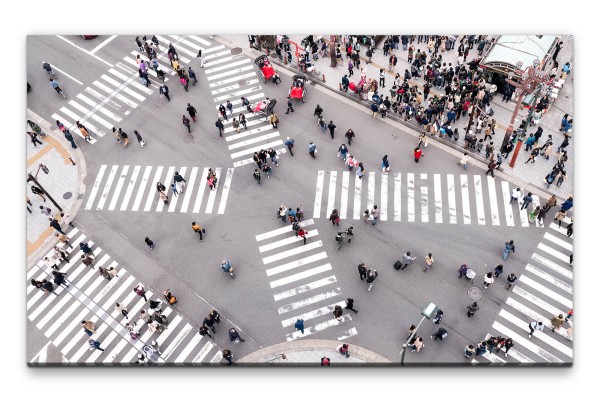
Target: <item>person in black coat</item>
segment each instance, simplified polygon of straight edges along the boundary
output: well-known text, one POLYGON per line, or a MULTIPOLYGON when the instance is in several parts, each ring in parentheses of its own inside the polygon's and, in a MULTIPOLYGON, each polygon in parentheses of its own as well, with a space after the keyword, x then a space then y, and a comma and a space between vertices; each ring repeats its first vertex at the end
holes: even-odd
POLYGON ((52 272, 53 276, 53 281, 57 286, 62 285, 63 285, 66 287, 70 286, 69 285, 66 280, 65 277, 66 277, 66 273, 62 273, 57 271, 54 271, 52 272))
POLYGON ((49 219, 50 223, 49 226, 53 228, 63 235, 65 235, 65 234, 60 226, 60 225, 56 219, 50 218, 49 219))

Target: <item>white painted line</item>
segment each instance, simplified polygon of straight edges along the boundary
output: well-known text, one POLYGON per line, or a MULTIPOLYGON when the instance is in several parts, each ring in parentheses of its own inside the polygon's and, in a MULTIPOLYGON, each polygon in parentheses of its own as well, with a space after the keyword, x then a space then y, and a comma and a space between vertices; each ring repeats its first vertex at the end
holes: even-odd
POLYGON ((85 210, 90 210, 92 206, 100 186, 100 184, 102 180, 107 167, 107 165, 101 165, 101 167, 95 181, 91 192, 85 207, 85 210))
MULTIPOLYGON (((551 354, 535 345, 530 341, 496 321, 495 321, 492 326, 493 329, 497 330, 507 336, 511 337, 514 341, 514 342, 536 354, 545 360, 549 362, 558 364, 563 363, 563 361, 551 354)), ((521 329, 528 333, 527 325, 521 329)))
MULTIPOLYGON (((133 288, 133 281, 136 279, 131 275, 129 275, 126 280, 122 282, 120 287, 111 292, 111 296, 106 300, 102 306, 102 308, 108 311, 112 308, 114 313, 114 306, 118 299, 121 304, 127 305, 136 295, 131 289, 133 288), (124 299, 120 299, 123 293, 128 295, 124 299)), ((118 317, 117 311, 114 317, 118 317)))
MULTIPOLYGON (((320 213, 322 198, 324 181, 324 177, 325 171, 319 170, 318 172, 316 188, 314 205, 313 214, 313 218, 320 218, 320 213)), ((327 218, 329 216, 324 216, 327 218)))
POLYGON ((109 205, 108 210, 114 210, 115 207, 124 183, 126 177, 127 177, 129 169, 129 165, 125 165, 122 170, 118 181, 113 196, 109 205))
POLYGON ((74 81, 81 85, 83 85, 83 83, 72 76, 68 74, 54 65, 52 64, 50 64, 52 68, 58 71, 62 74, 68 77, 74 81))
POLYGON ((421 221, 425 223, 429 222, 428 215, 428 204, 429 206, 428 199, 428 187, 423 186, 422 188, 421 186, 421 221))
MULTIPOLYGON (((543 332, 536 331, 534 335, 539 340, 543 341, 560 352, 561 352, 571 358, 573 357, 572 349, 562 344, 553 338, 543 332)), ((529 322, 524 321, 511 314, 507 310, 501 309, 498 315, 509 321, 513 324, 518 327, 523 327, 527 328, 529 322)))
MULTIPOLYGON (((303 241, 303 237, 293 235, 289 237, 267 244, 259 247, 259 252, 266 252, 284 246, 292 244, 296 242, 303 241)), ((308 231, 306 237, 310 238, 319 234, 317 229, 308 231)))
MULTIPOLYGON (((197 53, 195 54, 182 47, 177 43, 174 43, 179 46, 175 47, 175 48, 179 57, 179 61, 183 63, 184 64, 190 64, 191 60, 185 57, 180 54, 180 51, 187 54, 192 58, 196 57, 197 53)), ((156 35, 160 42, 161 43, 165 46, 166 49, 169 46, 164 43, 170 43, 172 45, 173 41, 163 37, 159 35, 156 35)))
POLYGON ((80 303, 74 302, 77 307, 83 307, 75 317, 68 322, 66 322, 66 317, 60 316, 54 323, 46 332, 45 335, 49 336, 55 333, 58 328, 65 328, 53 341, 53 345, 57 347, 75 330, 75 328, 80 328, 81 321, 90 313, 88 309, 84 307, 80 303))
POLYGON ((541 270, 530 264, 527 264, 525 270, 533 274, 554 285, 564 291, 570 294, 573 294, 573 287, 570 285, 541 270))
MULTIPOLYGON (((538 206, 542 207, 540 203, 539 197, 536 195, 532 195, 532 200, 533 198, 532 204, 534 210, 537 206, 538 206)), ((540 225, 540 223, 537 219, 537 215, 536 217, 535 215, 533 224, 537 227, 544 227, 543 222, 540 225)))
POLYGON ((138 166, 135 166, 133 171, 132 176, 127 187, 123 201, 121 205, 120 210, 122 211, 126 210, 134 188, 137 181, 137 178, 141 169, 141 166, 137 165, 138 166))
POLYGON ((199 343, 201 341, 203 337, 197 333, 189 340, 186 346, 173 362, 174 363, 176 364, 185 362, 186 359, 192 351, 199 343))
MULTIPOLYGON (((219 81, 209 84, 209 88, 214 88, 223 85, 229 84, 235 82, 237 82, 243 79, 252 78, 256 77, 256 75, 254 72, 251 72, 247 73, 230 78, 219 81)), ((230 53, 228 50, 226 53, 230 53)), ((207 58, 209 57, 205 57, 205 59, 207 58)))
POLYGON ((220 64, 232 61, 233 60, 240 59, 240 56, 234 55, 233 56, 230 52, 228 56, 218 58, 214 57, 216 58, 211 59, 211 61, 206 61, 206 58, 204 63, 205 67, 211 67, 220 64))
POLYGON ((117 90, 121 90, 126 93, 140 101, 143 101, 147 98, 137 93, 126 86, 125 83, 121 83, 115 80, 109 76, 105 74, 102 74, 101 77, 104 80, 117 88, 117 90))
MULTIPOLYGON (((61 298, 58 303, 55 304, 53 308, 46 312, 40 321, 36 325, 37 328, 41 330, 46 324, 52 320, 57 313, 68 303, 69 303, 72 309, 76 308, 78 306, 76 302, 74 302, 73 297, 66 291, 61 298)), ((34 321, 37 316, 33 314, 28 314, 29 320, 34 321)), ((62 312, 61 315, 66 317, 62 312)), ((72 313, 68 311, 64 313, 72 313)))
MULTIPOLYGON (((91 119, 95 120, 107 129, 112 129, 112 128, 115 124, 112 123, 107 121, 95 114, 90 114, 91 112, 90 110, 82 106, 78 103, 73 100, 70 100, 68 104, 73 107, 75 108, 85 115, 90 115, 91 119)), ((98 129, 96 128, 92 131, 97 131, 98 129)), ((63 111, 64 107, 60 109, 63 111)), ((85 121, 85 119, 81 120, 85 121)))
POLYGON ((76 45, 76 44, 69 40, 59 35, 55 35, 59 38, 64 41, 68 43, 79 50, 89 55, 106 64, 111 67, 113 65, 100 58, 94 54, 76 45))
MULTIPOLYGON (((205 73, 208 75, 211 75, 216 72, 223 71, 230 68, 239 66, 243 66, 243 65, 251 62, 252 61, 248 58, 244 58, 236 62, 230 63, 228 65, 217 67, 210 69, 205 69, 205 73)), ((250 65, 250 69, 254 68, 252 67, 254 66, 250 65)))
MULTIPOLYGON (((255 134, 273 129, 271 124, 266 122, 262 120, 253 120, 251 121, 247 121, 247 126, 252 126, 256 125, 263 124, 262 126, 246 131, 230 135, 227 135, 225 137, 226 142, 234 141, 236 140, 255 135, 255 134)), ((230 132, 234 132, 235 130, 232 126, 224 129, 226 135, 229 131, 230 132)), ((241 125, 240 129, 243 130, 243 128, 241 125)), ((236 116, 235 112, 233 116, 236 116)))
MULTIPOLYGON (((118 122, 122 121, 122 118, 103 107, 99 107, 96 109, 112 120, 118 122)), ((77 98, 81 100, 93 108, 99 106, 97 103, 90 99, 86 96, 82 94, 77 94, 77 98)))
POLYGON ((129 344, 130 344, 128 340, 121 338, 117 345, 113 347, 111 347, 110 352, 103 362, 112 361, 116 358, 119 353, 129 344))
POLYGON ((211 60, 219 58, 223 56, 230 55, 231 55, 231 50, 228 49, 223 51, 218 52, 214 52, 211 54, 204 56, 204 53, 203 55, 203 59, 206 60, 211 60))
POLYGON ((321 247, 322 247, 322 243, 319 239, 319 241, 309 243, 300 247, 281 252, 271 256, 263 258, 263 264, 268 264, 279 260, 305 252, 321 247))
MULTIPOLYGON (((205 211, 205 213, 210 214, 213 212, 212 211, 218 189, 218 184, 213 191, 209 191, 209 196, 207 201, 207 205, 205 211)), ((217 177, 217 182, 220 182, 222 177, 221 172, 222 168, 218 167, 217 169, 216 167, 215 173, 217 177)))
POLYGON ((573 274, 571 270, 562 267, 548 259, 536 253, 534 253, 532 257, 533 260, 558 273, 572 280, 573 278, 573 274))
POLYGON ((401 187, 402 183, 401 178, 401 173, 395 173, 394 176, 394 221, 401 221, 401 187))
POLYGON ((161 357, 166 361, 172 353, 179 344, 181 344, 187 334, 191 331, 192 327, 189 323, 186 323, 184 327, 170 343, 165 350, 162 351, 161 357))
POLYGON ((193 167, 191 171, 191 174, 187 181, 186 189, 184 198, 181 209, 180 210, 181 213, 186 213, 189 205, 194 188, 194 186, 198 170, 198 167, 193 167))
POLYGON ((201 178, 200 176, 200 181, 198 185, 198 192, 194 205, 192 212, 193 213, 199 213, 202 200, 205 190, 207 186, 204 183, 202 179, 208 175, 209 167, 205 167, 203 171, 201 178))
POLYGON ((337 282, 335 275, 332 275, 316 281, 315 281, 293 288, 287 290, 279 293, 274 294, 274 300, 277 302, 283 299, 298 295, 303 293, 309 291, 337 282))
MULTIPOLYGON (((212 43, 195 35, 188 35, 188 37, 200 43, 205 46, 209 47, 212 43)), ((210 50, 212 50, 224 48, 224 46, 222 45, 220 45, 213 48, 207 49, 203 49, 203 52, 207 52, 210 50)))
POLYGON ((573 308, 573 304, 572 300, 566 298, 542 285, 526 276, 522 274, 519 278, 520 282, 527 285, 532 288, 541 293, 560 303, 565 306, 569 309, 573 308))
POLYGON ((539 245, 538 243, 538 248, 543 251, 566 263, 568 264, 570 259, 569 256, 562 253, 542 243, 540 243, 539 245))
MULTIPOLYGON (((69 127, 71 128, 69 128, 72 134, 74 133, 75 134, 82 138, 83 138, 83 136, 79 130, 76 127, 75 123, 70 121, 66 118, 63 117, 55 113, 51 116, 53 120, 60 120, 65 126, 69 127)), ((97 142, 95 138, 92 137, 90 143, 90 144, 94 144, 97 142)), ((87 123, 90 127, 92 125, 88 123, 87 123)))
POLYGON ((312 276, 331 270, 331 266, 328 262, 327 264, 315 267, 293 275, 287 276, 283 278, 276 280, 270 282, 271 288, 275 288, 300 280, 305 279, 312 276))
MULTIPOLYGON (((551 221, 550 226, 551 228, 560 233, 566 236, 566 232, 567 232, 566 228, 563 226, 557 226, 559 225, 551 221)), ((572 235, 571 238, 574 238, 574 235, 572 235)))
MULTIPOLYGON (((528 216, 527 208, 523 209, 521 209, 521 208, 524 203, 522 199, 522 198, 518 200, 519 214, 522 228, 523 227, 529 227, 528 216)), ((532 205, 528 206, 531 207, 531 206, 532 205)))
MULTIPOLYGON (((231 85, 212 90, 211 95, 215 95, 227 93, 236 90, 240 89, 242 86, 238 83, 231 85)), ((255 85, 260 83, 259 79, 251 79, 245 81, 244 86, 251 85, 255 85)))
MULTIPOLYGON (((240 160, 233 163, 234 168, 243 166, 245 165, 254 163, 253 159, 251 157, 249 158, 240 160)), ((287 152, 287 148, 280 148, 278 149, 274 148, 275 151, 278 156, 287 152)))
POLYGON ((280 134, 277 130, 276 132, 272 132, 264 135, 259 136, 246 140, 238 142, 228 146, 228 149, 231 150, 237 149, 243 147, 256 143, 264 141, 269 139, 276 138, 280 137, 280 134))
POLYGON ((251 154, 258 151, 262 149, 266 149, 277 146, 278 145, 283 145, 283 141, 280 139, 272 142, 264 143, 260 145, 245 149, 245 150, 234 153, 231 154, 232 159, 233 159, 249 154, 251 154))
POLYGON ((373 210, 374 203, 375 197, 375 172, 369 172, 368 175, 367 201, 367 209, 372 210, 373 210))
MULTIPOLYGON (((175 166, 169 166, 165 178, 161 182, 165 185, 166 189, 166 191, 165 191, 169 197, 169 202, 173 202, 175 197, 170 187, 175 170, 175 166)), ((156 212, 162 212, 162 209, 163 210, 165 203, 159 200, 158 204, 157 202, 156 212)))
MULTIPOLYGON (((110 331, 107 336, 102 338, 101 341, 101 345, 105 350, 109 347, 112 351, 113 345, 112 347, 112 342, 117 336, 117 332, 115 331, 110 331)), ((87 364, 91 364, 95 362, 101 355, 105 355, 104 353, 96 352, 92 352, 91 356, 84 362, 87 364)), ((117 339, 122 341, 122 338, 117 339)))
POLYGON ((98 203, 96 207, 96 210, 102 210, 108 196, 109 191, 118 169, 118 165, 113 165, 110 172, 108 177, 104 188, 98 203))
POLYGON ((347 314, 342 316, 341 322, 335 318, 321 323, 319 323, 314 326, 305 327, 305 332, 303 335, 300 331, 296 331, 292 333, 286 334, 286 341, 292 341, 299 338, 305 337, 318 332, 326 329, 330 327, 339 325, 347 321, 352 321, 351 315, 347 314))
POLYGON ((381 191, 380 196, 381 194, 380 203, 380 221, 387 221, 388 203, 388 174, 381 174, 381 191))
POLYGON ((330 177, 328 191, 328 196, 327 207, 325 215, 325 218, 329 218, 330 215, 335 206, 336 180, 337 178, 337 171, 331 171, 330 173, 330 177))
MULTIPOLYGON (((144 172, 142 180, 138 189, 134 203, 132 209, 132 211, 138 211, 148 180, 150 173, 152 169, 152 166, 147 166, 144 172)), ((152 191, 152 186, 151 189, 152 191)))
POLYGON ((415 222, 415 196, 414 185, 415 187, 414 174, 412 173, 407 173, 407 214, 408 214, 407 218, 408 222, 415 222))
POLYGON ((299 267, 304 266, 310 263, 320 260, 324 259, 328 256, 325 252, 321 252, 316 254, 281 265, 267 270, 266 271, 267 276, 271 276, 277 274, 299 267))
POLYGON ((442 195, 441 182, 441 174, 434 174, 434 188, 435 210, 435 217, 436 223, 443 223, 442 195))
POLYGON ((254 70, 254 66, 252 65, 248 65, 233 70, 218 74, 212 75, 207 77, 208 82, 218 79, 231 75, 232 75, 245 71, 254 70))
POLYGON ((511 198, 511 194, 508 182, 502 180, 501 184, 502 188, 502 202, 504 206, 506 221, 507 226, 514 226, 514 222, 513 209, 511 204, 508 203, 511 198))
POLYGON ((233 92, 231 92, 225 95, 219 96, 214 97, 214 102, 219 103, 223 103, 228 99, 240 97, 244 95, 263 90, 262 86, 259 84, 255 84, 257 85, 250 86, 246 89, 240 90, 233 92))
MULTIPOLYGON (((292 225, 286 225, 286 226, 260 234, 255 236, 256 241, 260 241, 280 235, 292 231, 292 225)), ((315 223, 313 219, 309 219, 301 222, 298 224, 304 228, 315 223)))
MULTIPOLYGON (((174 212, 179 199, 183 196, 181 192, 178 197, 173 197, 170 202, 169 205, 168 212, 170 213, 174 212)), ((179 171, 177 172, 181 173, 179 174, 185 178, 186 170, 187 172, 187 167, 181 167, 179 171)), ((190 188, 189 189, 187 185, 186 186, 184 190, 184 195, 185 193, 187 198, 187 193, 190 188)))
POLYGON ((176 314, 176 316, 169 323, 167 329, 164 330, 159 336, 156 340, 158 344, 164 344, 169 336, 176 331, 174 330, 178 324, 182 321, 182 317, 180 315, 176 314))
POLYGON ((342 174, 342 187, 340 205, 340 219, 347 219, 348 200, 349 192, 350 172, 345 170, 342 174))
POLYGON ((500 365, 507 363, 501 358, 492 352, 487 352, 481 356, 488 360, 492 363, 500 365))
POLYGON ((187 40, 183 37, 181 37, 177 35, 166 35, 174 39, 178 42, 178 46, 182 44, 191 48, 194 49, 195 53, 187 51, 186 49, 186 52, 192 57, 196 57, 198 53, 198 50, 205 50, 200 46, 196 44, 187 40))
POLYGON ((298 309, 323 301, 327 299, 341 295, 340 287, 308 298, 307 298, 294 302, 284 305, 278 308, 278 313, 281 314, 287 313, 292 311, 298 309))
POLYGON ((552 242, 555 244, 560 246, 570 252, 573 252, 573 245, 557 237, 556 237, 548 232, 546 232, 543 238, 552 242))
MULTIPOLYGON (((118 93, 115 93, 114 97, 125 104, 130 107, 135 108, 139 105, 138 104, 130 100, 126 97, 118 93)), ((102 83, 98 81, 94 81, 93 84, 94 85, 100 89, 101 89, 107 93, 110 94, 114 93, 114 91, 115 90, 113 90, 102 83)), ((87 91, 91 93, 93 92, 89 91, 86 87, 86 91, 87 91)), ((107 98, 103 97, 103 100, 107 98)), ((142 100, 145 99, 142 96, 142 100)))
POLYGON ((192 363, 194 364, 196 363, 200 363, 206 356, 214 346, 214 344, 208 341, 205 345, 197 355, 193 358, 192 363))
POLYGON ((449 216, 449 220, 450 224, 457 224, 456 200, 455 193, 455 189, 454 174, 447 174, 448 202, 449 216))
POLYGON ((89 52, 92 54, 96 53, 99 50, 118 36, 119 35, 112 35, 97 46, 92 50, 89 52))
POLYGON ((338 341, 341 341, 346 340, 346 339, 358 334, 357 330, 354 326, 353 328, 336 333, 336 334, 338 341))
POLYGON ((35 363, 37 358, 37 364, 40 365, 45 365, 47 358, 47 351, 48 347, 51 343, 51 341, 47 341, 49 342, 31 359, 30 363, 35 363))
POLYGON ((344 300, 341 300, 326 306, 310 311, 306 313, 295 316, 285 319, 281 321, 283 327, 290 327, 295 325, 297 319, 301 318, 306 322, 313 319, 323 316, 327 314, 332 314, 336 305, 343 307, 346 305, 344 300))
POLYGON ((353 219, 356 220, 360 219, 362 214, 361 207, 361 200, 362 184, 362 180, 358 178, 358 177, 355 173, 354 178, 355 184, 354 199, 353 219))
MULTIPOLYGON (((233 115, 237 114, 241 111, 246 116, 244 117, 249 118, 255 116, 255 113, 247 111, 246 106, 242 106, 241 98, 237 98, 230 101, 234 107, 233 110, 233 115), (241 107, 235 107, 239 105, 241 107)), ((264 93, 260 92, 259 93, 255 93, 251 95, 245 97, 254 104, 253 100, 264 99, 265 97, 264 93)), ((219 110, 219 105, 215 103, 215 110, 219 110)), ((223 123, 226 124, 233 122, 230 120, 223 123)))
POLYGON ((483 195, 481 177, 480 175, 474 175, 474 187, 476 203, 478 222, 479 225, 485 225, 485 213, 483 195))
POLYGON ((499 211, 496 193, 495 179, 487 175, 487 182, 490 201, 491 212, 492 220, 492 225, 500 225, 499 211))
POLYGON ((460 175, 461 181, 462 202, 463 216, 463 224, 471 224, 470 211, 470 203, 468 185, 468 179, 467 175, 462 174, 460 175))
MULTIPOLYGON (((156 192, 156 187, 155 183, 159 182, 164 166, 158 166, 153 180, 150 185, 146 202, 144 209, 145 212, 150 211, 153 200, 158 196, 158 192, 156 192)), ((165 192, 169 190, 168 186, 165 184, 167 188, 165 192)), ((159 203, 163 203, 162 202, 159 197, 159 203)), ((144 186, 142 184, 142 189, 144 186)))
MULTIPOLYGON (((552 326, 549 319, 543 315, 540 314, 510 297, 507 298, 506 305, 516 310, 528 318, 527 321, 530 322, 534 320, 542 322, 546 328, 551 328, 552 326)), ((566 329, 562 328, 555 332, 568 339, 568 335, 566 329)), ((525 324, 528 325, 528 323, 525 324)))
POLYGON ((124 84, 131 85, 140 91, 150 95, 154 93, 154 91, 137 82, 135 79, 128 81, 133 77, 129 77, 123 74, 117 70, 113 68, 112 68, 108 71, 125 82, 122 83, 124 84))
POLYGON ((560 309, 556 308, 548 303, 544 301, 532 294, 528 292, 519 286, 515 286, 513 292, 514 294, 518 295, 523 298, 541 308, 545 310, 554 316, 556 316, 562 312, 560 309))

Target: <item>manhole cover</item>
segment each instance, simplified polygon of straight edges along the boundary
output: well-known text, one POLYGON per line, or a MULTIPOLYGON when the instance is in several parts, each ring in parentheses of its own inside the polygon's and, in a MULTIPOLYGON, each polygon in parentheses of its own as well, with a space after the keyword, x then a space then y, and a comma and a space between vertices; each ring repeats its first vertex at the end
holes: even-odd
POLYGON ((238 55, 242 53, 242 49, 238 47, 234 48, 231 49, 231 54, 236 55, 238 55))
POLYGON ((63 199, 70 199, 72 197, 72 193, 71 192, 67 192, 63 194, 63 199))
POLYGON ((194 139, 193 135, 189 134, 187 135, 183 138, 183 139, 185 143, 189 143, 194 141, 194 139))
POLYGON ((482 294, 481 290, 477 287, 470 287, 468 290, 468 294, 469 298, 475 301, 480 299, 482 295, 482 294))
POLYGON ((238 81, 239 86, 243 86, 247 84, 246 80, 242 80, 238 81))
POLYGON ((92 184, 93 183, 95 178, 94 175, 87 175, 87 176, 83 178, 83 183, 86 185, 92 184))

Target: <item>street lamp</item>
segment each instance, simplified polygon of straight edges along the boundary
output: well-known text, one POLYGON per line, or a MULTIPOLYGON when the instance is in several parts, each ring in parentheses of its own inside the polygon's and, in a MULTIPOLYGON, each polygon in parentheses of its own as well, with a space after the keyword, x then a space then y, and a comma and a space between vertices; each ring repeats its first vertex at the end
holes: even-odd
POLYGON ((49 174, 49 170, 47 166, 41 163, 40 163, 36 172, 35 175, 28 173, 27 178, 27 182, 29 182, 33 181, 36 185, 36 186, 40 188, 45 195, 48 196, 49 200, 57 207, 59 211, 63 211, 61 207, 58 204, 52 197, 43 187, 37 180, 37 176, 40 170, 44 171, 45 174, 49 174))
POLYGON ((439 308, 435 304, 431 302, 421 311, 422 318, 416 328, 403 345, 401 352, 400 350, 401 362, 401 366, 404 366, 405 351, 408 345, 412 340, 418 333, 418 329, 426 318, 430 319, 435 316, 439 308))

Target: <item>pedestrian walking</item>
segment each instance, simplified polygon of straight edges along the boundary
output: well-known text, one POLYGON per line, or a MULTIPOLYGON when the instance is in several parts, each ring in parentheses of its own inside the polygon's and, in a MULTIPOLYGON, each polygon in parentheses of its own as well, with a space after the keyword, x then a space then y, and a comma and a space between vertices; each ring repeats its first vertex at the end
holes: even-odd
POLYGON ((179 195, 179 191, 177 189, 175 184, 173 184, 175 183, 171 184, 171 190, 173 194, 174 197, 178 197, 179 195))
POLYGON ((526 209, 533 200, 531 191, 530 193, 529 191, 527 195, 523 197, 523 203, 520 209, 522 210, 526 209))
POLYGON ((464 350, 464 354, 465 358, 469 358, 473 356, 473 354, 475 351, 475 347, 472 345, 467 345, 464 350))
POLYGON ((308 149, 309 153, 312 158, 316 158, 317 149, 315 144, 311 141, 308 147, 308 149))
POLYGON ((300 331, 302 335, 303 333, 304 335, 304 319, 298 318, 294 326, 296 330, 300 331))
POLYGON ((402 256, 400 269, 404 271, 416 258, 417 257, 411 256, 411 251, 408 251, 402 256))
POLYGON ((561 210, 556 213, 555 216, 554 221, 558 221, 558 224, 560 228, 564 219, 567 215, 567 214, 566 210, 561 208, 561 210))
POLYGON ((191 128, 190 121, 184 114, 182 117, 182 124, 188 129, 188 133, 191 133, 191 128))
POLYGON ((59 262, 57 259, 48 257, 44 257, 43 261, 47 268, 52 269, 57 269, 58 271, 59 267, 58 266, 59 262))
POLYGON ((216 333, 214 325, 216 324, 214 317, 209 314, 203 321, 203 326, 205 326, 209 328, 214 332, 212 333, 216 333))
POLYGON ((159 87, 159 94, 161 98, 164 95, 170 103, 169 89, 166 85, 166 84, 162 83, 164 84, 159 87))
POLYGON ((411 346, 412 349, 411 352, 418 352, 423 348, 425 347, 423 338, 421 337, 415 337, 415 338, 411 346))
POLYGON ((170 305, 177 303, 177 300, 175 296, 171 293, 170 289, 166 289, 168 290, 163 291, 163 295, 170 305))
POLYGON ((508 277, 507 278, 507 285, 506 289, 509 290, 515 282, 517 280, 517 276, 513 273, 510 273, 508 277))
POLYGON ((414 159, 416 163, 418 163, 420 158, 423 156, 423 151, 419 148, 418 147, 414 149, 414 159))
POLYGON ((255 169, 254 173, 253 174, 254 179, 256 180, 259 185, 261 185, 261 171, 259 169, 255 169))
POLYGON ((145 302, 147 302, 146 292, 144 286, 140 283, 135 287, 134 286, 133 291, 139 296, 144 298, 145 302))
POLYGON ((545 206, 541 209, 540 209, 537 215, 537 219, 539 224, 543 224, 543 221, 546 215, 550 208, 549 208, 546 206, 545 206))
POLYGON ((118 132, 120 137, 122 138, 123 142, 123 147, 126 148, 131 142, 131 140, 129 139, 127 134, 120 128, 119 127, 118 132))
POLYGON ((135 135, 138 142, 142 148, 145 146, 145 142, 142 137, 140 133, 136 130, 134 130, 134 135, 135 135))
POLYGON ((222 352, 222 357, 228 361, 228 366, 233 364, 232 363, 233 355, 232 351, 228 349, 224 349, 222 352))
POLYGON ((390 165, 388 159, 388 155, 384 155, 381 166, 382 168, 382 173, 384 174, 388 174, 390 170, 390 165))
POLYGON ((100 266, 99 265, 98 271, 99 275, 104 278, 110 281, 111 280, 113 276, 108 272, 108 270, 100 266))
POLYGON ((218 109, 219 109, 220 116, 226 120, 227 122, 228 120, 226 109, 224 105, 222 104, 220 104, 218 109))
POLYGON ((348 140, 348 146, 351 146, 351 143, 355 135, 354 131, 352 129, 348 129, 348 130, 345 135, 345 136, 348 140))
POLYGON ((77 147, 77 146, 72 135, 68 129, 65 129, 64 131, 64 135, 65 137, 70 143, 73 149, 76 149, 77 147))
POLYGON ((340 305, 335 305, 333 312, 334 317, 339 321, 343 320, 342 319, 342 317, 343 311, 340 305))
POLYGON ((188 113, 194 122, 196 122, 196 117, 197 111, 189 102, 186 109, 188 113))
POLYGON ((240 341, 245 342, 245 338, 244 340, 239 334, 236 329, 232 327, 232 328, 229 329, 228 333, 230 341, 235 343, 236 344, 240 341))
POLYGON ((176 185, 177 189, 178 192, 183 194, 185 186, 187 182, 180 173, 176 171, 173 178, 174 184, 176 185))
POLYGON ((306 245, 307 237, 307 232, 301 227, 300 227, 297 232, 297 236, 302 237, 303 239, 303 245, 306 245))
POLYGON ((435 340, 442 340, 448 336, 448 334, 447 330, 442 327, 440 327, 436 332, 431 335, 431 338, 435 340))
POLYGON ((459 269, 458 271, 459 273, 459 279, 466 275, 467 272, 469 268, 468 267, 466 264, 462 264, 459 269))
POLYGON ((244 114, 240 112, 238 116, 239 124, 242 125, 247 131, 247 122, 244 114))
POLYGON ((41 197, 44 203, 45 201, 46 203, 46 199, 44 196, 44 192, 38 187, 34 185, 31 185, 31 189, 33 193, 41 197))
POLYGON ((149 237, 145 237, 145 242, 149 247, 152 251, 153 250, 155 246, 152 240, 149 239, 149 237))
POLYGON ((294 146, 294 140, 292 139, 288 136, 285 142, 284 143, 287 147, 288 151, 289 151, 291 156, 293 157, 293 152, 292 150, 294 146))
POLYGON ((31 141, 35 148, 36 147, 37 147, 36 143, 40 143, 38 144, 42 145, 44 144, 38 139, 38 134, 32 131, 27 131, 27 133, 30 137, 31 141))
POLYGON ((61 248, 57 247, 59 246, 54 246, 53 248, 54 252, 54 255, 63 261, 69 262, 68 256, 66 252, 61 248))
POLYGON ((123 315, 127 320, 129 319, 128 315, 128 311, 125 305, 120 303, 116 303, 115 310, 114 308, 115 312, 116 312, 123 315))
POLYGON ((349 345, 346 343, 342 343, 344 344, 339 345, 336 349, 339 353, 343 355, 347 358, 350 356, 349 353, 349 345))
POLYGON ((375 226, 380 216, 380 212, 376 204, 371 211, 372 221, 371 225, 374 226, 375 226))
POLYGON ((65 234, 60 226, 60 225, 57 220, 58 219, 49 218, 50 223, 49 226, 53 228, 60 233, 64 235, 65 234))
POLYGON ((427 253, 429 254, 425 256, 425 267, 423 271, 425 272, 430 268, 431 268, 434 262, 434 260, 432 256, 432 253, 427 253))
POLYGON ((512 251, 514 255, 516 249, 513 240, 509 240, 511 241, 506 242, 504 251, 502 255, 502 259, 505 260, 506 260, 510 251, 512 251))
POLYGON ((203 233, 204 229, 198 224, 194 221, 193 223, 192 221, 192 227, 193 231, 199 235, 200 242, 201 241, 203 241, 203 233))
POLYGON ((351 298, 347 298, 345 302, 346 302, 346 305, 344 309, 348 309, 353 311, 356 313, 358 313, 358 311, 354 309, 354 300, 351 298))
POLYGON ((57 286, 63 285, 65 288, 69 286, 65 278, 67 274, 56 271, 52 271, 53 279, 54 284, 57 286))
POLYGON ((504 354, 506 358, 508 355, 509 350, 514 346, 514 342, 512 338, 508 338, 501 341, 500 341, 497 345, 495 349, 497 354, 502 348, 505 348, 505 352, 504 354))
POLYGON ((559 316, 554 316, 550 321, 550 322, 552 325, 552 332, 554 332, 558 329, 562 328, 563 323, 566 321, 562 314, 557 315, 559 316))
POLYGON ((82 255, 81 256, 82 261, 85 266, 89 266, 92 270, 93 269, 93 265, 94 259, 89 255, 84 255, 86 254, 82 255))
POLYGON ((327 126, 330 132, 331 138, 334 139, 334 134, 336 127, 336 126, 331 119, 330 122, 327 126))
POLYGON ((493 274, 494 274, 494 278, 496 278, 503 273, 503 266, 504 265, 500 264, 499 265, 495 267, 493 274))
POLYGON ((377 273, 376 269, 369 269, 367 272, 366 281, 369 285, 368 287, 368 291, 371 291, 371 289, 374 284, 375 279, 378 277, 378 271, 377 273))
POLYGON ((532 321, 529 325, 529 338, 531 338, 535 331, 535 330, 542 331, 544 327, 543 322, 539 321, 532 321))
POLYGON ((518 201, 523 195, 520 188, 518 187, 514 189, 513 190, 511 194, 511 200, 510 198, 509 204, 513 204, 511 203, 516 200, 518 201))
POLYGON ((367 278, 367 268, 365 264, 364 263, 360 263, 358 266, 358 270, 360 278, 361 281, 367 278))
POLYGON ((273 128, 277 129, 277 125, 279 121, 278 117, 276 113, 273 112, 269 115, 268 120, 272 125, 273 128))
POLYGON ((200 326, 198 333, 202 336, 202 337, 207 336, 214 339, 214 337, 209 333, 209 329, 205 326, 204 325, 200 326))
POLYGON ((331 366, 330 363, 330 358, 326 357, 327 356, 323 356, 321 359, 321 366, 331 366))
POLYGON ((88 342, 90 346, 90 350, 99 350, 103 352, 106 350, 100 347, 101 343, 97 340, 91 339, 90 338, 88 342))
POLYGON ((85 333, 89 336, 91 336, 96 332, 94 323, 92 321, 88 321, 84 320, 81 323, 82 328, 83 328, 85 333))
POLYGON ((469 318, 473 316, 479 308, 477 302, 473 302, 472 304, 467 307, 467 315, 469 318))
POLYGON ((494 177, 494 171, 496 167, 496 163, 493 158, 493 154, 492 157, 490 161, 487 166, 488 168, 485 174, 486 174, 486 177, 490 172, 493 179, 494 177))
POLYGON ((478 356, 483 355, 488 352, 488 350, 487 345, 485 341, 482 341, 477 344, 477 347, 475 351, 475 355, 478 356))
POLYGON ((42 214, 46 216, 51 216, 52 214, 52 210, 48 207, 47 207, 40 205, 39 207, 42 214))
POLYGON ((294 112, 292 101, 290 96, 288 96, 287 99, 287 109, 285 113, 285 114, 289 114, 290 110, 292 112, 294 112))
POLYGON ((569 237, 571 237, 573 233, 573 217, 571 217, 571 222, 566 226, 567 232, 566 230, 566 235, 569 237))
POLYGON ((484 289, 488 289, 489 285, 491 285, 494 281, 493 272, 488 272, 484 277, 484 285, 483 283, 484 289))

